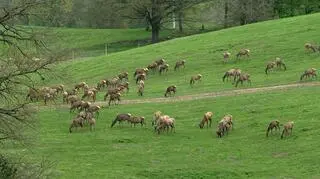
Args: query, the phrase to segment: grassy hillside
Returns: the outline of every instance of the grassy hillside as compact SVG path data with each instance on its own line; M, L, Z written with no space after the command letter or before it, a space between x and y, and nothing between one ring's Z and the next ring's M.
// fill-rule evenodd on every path
M44 156L56 162L56 178L202 178L320 178L320 173L316 164L319 160L319 145L314 139L319 136L319 124L315 122L320 110L318 104L320 100L320 87L307 87L264 93L173 103L122 105L101 109L95 132L90 132L87 127L71 134L67 133L70 120L77 114L70 114L67 108L41 108L38 115L39 123L39 138L32 148L32 152L7 146L4 150L36 160ZM131 91L123 98L138 98L132 77L135 68L143 67L160 57L165 58L171 66L169 73L162 76L156 74L148 76L144 98L162 97L165 89L168 85L175 84L178 88L178 95L234 89L230 82L223 83L221 79L224 72L231 68L238 67L252 75L252 87L267 86L297 82L302 72L309 67L319 68L320 53L305 53L303 46L305 42L319 42L320 14L309 15L255 24L199 35L172 40L157 44L100 57L91 58L59 64L53 72L59 74L62 78L48 78L47 84L63 83L70 88L80 81L86 81L92 86L102 79L109 78L123 71L130 71ZM176 119L176 133L155 135L151 126L152 113L160 110ZM265 138L266 127L272 119L279 119L282 124L290 120L295 121L293 135L281 141L279 132ZM127 124L110 128L110 125L117 113L128 113L146 116L147 126L132 128ZM234 116L234 130L220 140L214 134L218 121L228 112ZM287 71L275 71L266 76L264 70L266 63L277 56L281 57L287 65ZM213 128L200 130L197 125L205 111L214 111ZM240 48L249 48L252 52L250 58L235 62L234 55ZM198 73L203 74L203 82L192 87L188 86L189 77ZM177 59L187 59L186 69L177 72L172 69ZM233 59L227 64L222 64L222 54L225 49L233 53ZM101 101L104 92L100 92L98 97Z
M107 43L110 43L122 41L129 41L149 39L151 37L151 33L146 31L143 29L89 29L69 28L53 28L52 30L61 37L61 45L70 48L87 48L91 46L95 46Z
M41 29L54 35L50 39L48 44L52 47L57 47L72 50L79 56L83 54L82 56L99 56L104 54L105 48L105 44L108 44L108 53L112 53L138 47L139 45L143 46L151 43L151 32L146 31L143 29L91 29L69 28L49 28L33 27L36 29ZM160 39L166 39L172 33L168 30L160 32Z
M290 18L254 24L198 35L176 39L157 44L113 54L107 57L103 56L64 63L58 66L56 72L62 75L64 79L56 80L50 80L49 83L63 83L72 88L76 82L85 81L92 86L96 84L99 80L109 78L123 71L128 71L130 75L130 80L132 91L124 98L138 98L135 87L133 77L133 73L136 68L145 67L154 60L164 57L171 66L169 72L165 75L149 75L146 83L145 94L144 98L163 96L166 87L173 84L177 85L179 95L212 91L216 91L235 88L230 82L222 83L222 77L225 72L231 68L238 67L251 75L252 87L266 86L280 84L294 83L298 81L301 74L305 69L312 67L319 68L320 53L309 53L304 50L304 42L320 43L320 39L318 35L320 28L320 14L313 14L313 15ZM287 71L275 71L267 75L263 72L267 62L274 59L276 57L281 57L287 65ZM203 82L191 88L188 83L191 76L199 73L203 74ZM244 57L240 60L236 62L235 55L241 48L249 48L251 51L251 58ZM187 59L186 69L174 73L173 68L175 62L180 59ZM232 59L227 64L223 64L222 54L226 49L232 53ZM99 99L101 100L104 92L100 92ZM243 88L248 86L244 84Z
M67 109L56 108L41 110L39 114L40 128L40 135L38 141L32 150L33 154L15 149L13 154L20 153L37 160L42 156L46 156L57 163L55 170L58 178L146 178L259 178L263 179L272 178L320 178L320 173L316 164L319 160L320 144L315 140L319 135L320 126L315 116L320 116L320 105L313 105L320 103L320 87L306 87L268 93L262 93L230 97L164 104L141 104L120 106L102 110L97 121L96 132L91 132L85 128L71 134L68 133L69 122L75 114L69 114ZM158 110L176 118L176 134L164 134L158 135L153 133L151 126L152 113ZM265 135L267 124L274 119L278 119L282 124L290 120L295 121L293 135L287 139L281 140L279 131L267 139ZM147 126L132 128L127 124L110 128L110 125L116 114L128 112L135 115L142 115L146 117ZM234 115L234 129L229 135L219 139L214 134L217 123L227 113ZM197 125L205 111L213 111L214 115L212 128L200 130Z
M104 54L105 49L105 45L108 44L108 54L112 53L126 50L143 46L151 44L151 31L144 31L146 30L141 28L137 29L93 29L71 28L49 28L50 33L54 34L53 38L51 39L49 44L55 47L59 47L68 49L73 50L78 53L89 54L86 56L99 56ZM160 41L163 41L179 37L197 33L202 33L199 28L191 29L187 29L182 33L175 31L169 29L172 27L161 30L160 35Z

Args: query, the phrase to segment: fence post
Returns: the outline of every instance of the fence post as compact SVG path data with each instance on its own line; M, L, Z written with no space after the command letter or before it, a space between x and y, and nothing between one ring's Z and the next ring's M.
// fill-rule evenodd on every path
M105 43L105 54L107 57L108 53L108 45L109 44Z

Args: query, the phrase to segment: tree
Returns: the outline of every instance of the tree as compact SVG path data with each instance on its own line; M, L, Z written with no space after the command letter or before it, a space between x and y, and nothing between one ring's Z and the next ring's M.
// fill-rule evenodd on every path
M43 39L43 35L36 31L32 31L32 29L15 25L19 20L28 16L32 16L33 9L45 6L48 1L30 0L22 0L20 1L16 1L8 6L0 7L0 37L1 47L4 51L0 56L0 135L0 141L15 141L24 142L26 138L23 130L27 127L32 127L35 121L33 117L34 112L30 106L29 103L24 100L24 97L28 88L32 88L38 76L40 79L45 80L44 72L50 69L50 65L57 61L58 56L47 48ZM42 58L33 58L36 56Z
M228 0L225 0L224 9L224 28L227 28L228 26L228 15L229 7Z
M148 0L144 1L135 1L133 5L133 8L135 12L137 20L138 19L146 19L147 23L150 24L152 33L152 43L155 43L159 41L159 34L161 26L164 22L166 17L168 17L173 14L172 13L171 5L165 0Z
M159 41L159 33L163 24L174 21L173 20L173 14L178 14L179 28L180 31L184 30L182 26L183 22L183 10L184 10L200 3L208 1L209 0L195 0L191 1L185 0L137 0L130 3L133 8L135 16L133 17L126 16L130 18L141 19L145 19L147 23L151 26L152 36L152 42L155 43Z
M184 11L187 9L192 7L200 3L207 2L203 0L196 1L184 0L174 0L173 3L173 9L174 13L176 13L178 18L176 19L178 20L179 32L183 32L184 15Z
M123 3L119 2L119 0L91 0L89 5L87 6L87 10L86 17L87 15L86 21L90 22L89 26L97 28L98 27L107 27L111 28L118 27L126 27L127 25L126 20L122 18L121 14L127 12L129 12L129 7L124 5Z
M185 11L199 4L203 3L210 2L210 0L196 0L192 1L188 0L173 0L173 4L174 8L173 7L174 12L178 15L177 21L178 20L179 31L182 32L183 32L183 27L184 21L191 21L194 19L184 19L185 13Z
M239 9L240 15L239 17L240 25L245 25L247 22L247 17L248 9L247 11L248 6L246 5L248 5L247 0L240 0L238 1L239 5Z
M243 25L260 21L271 19L273 18L273 7L272 0L228 0L228 4L225 0L225 4L226 3L224 7L225 11L225 16L224 21L229 20L227 21L233 20L232 24L230 25Z
M279 16L280 18L285 17L298 15L305 14L309 14L315 12L319 12L320 10L320 5L319 0L273 0L273 4L274 14L275 16Z
M33 10L37 13L41 13L41 17L37 17L36 23L34 24L38 25L53 26L58 27L67 26L74 22L73 21L74 16L72 16L73 9L75 2L72 0L48 0L45 7L44 5L43 7Z
M79 27L102 28L114 28L125 27L129 26L127 20L123 18L121 14L124 12L127 13L131 10L129 6L123 6L127 2L116 0L48 0L51 2L46 4L48 5L42 9L37 9L36 11L38 14L41 10L42 17L36 19L32 19L32 23L36 25L40 25L60 27Z

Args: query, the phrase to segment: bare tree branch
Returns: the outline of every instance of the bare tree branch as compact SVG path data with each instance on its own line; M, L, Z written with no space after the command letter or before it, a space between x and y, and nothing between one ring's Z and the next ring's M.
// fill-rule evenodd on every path
M174 13L181 12L188 8L189 8L200 3L206 2L210 0L137 0L132 2L133 12L134 10L134 15L132 16L127 16L128 18L141 20L145 19L146 23L147 26L151 26L152 36L152 42L154 43L158 42L159 38L159 32L163 24L173 21L172 17Z
M20 51L20 53L24 55L25 57L29 53L26 52L28 47L27 47L20 42L30 42L35 46L37 46L37 48L46 48L44 42L41 40L37 38L36 34L33 33L21 27L13 25L15 20L22 17L29 16L30 14L30 10L45 4L45 1L33 0L25 0L27 1L23 1L17 5L12 7L4 7L0 8L0 10L4 13L0 13L0 42L2 42L6 45L13 47Z
M0 55L0 137L0 141L5 140L13 140L22 141L24 137L21 128L27 126L32 128L33 112L28 106L29 102L25 101L23 91L25 92L29 88L34 89L34 83L37 78L35 77L40 77L41 80L45 80L44 74L49 71L52 65L62 59L64 55L63 51L59 54L54 53L47 48L40 32L24 27L15 25L15 20L30 15L31 10L46 4L49 1L35 0L27 0L23 1L18 1L9 7L0 7L0 42L3 42L2 47L8 50L4 55ZM29 42L29 45L24 44Z

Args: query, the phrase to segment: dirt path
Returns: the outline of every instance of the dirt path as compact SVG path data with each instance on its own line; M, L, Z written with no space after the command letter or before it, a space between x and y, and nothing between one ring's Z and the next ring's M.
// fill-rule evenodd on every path
M128 100L122 100L120 104L131 104L152 103L165 103L183 101L198 100L196 99L212 98L226 96L234 96L244 94L248 94L252 93L263 92L293 88L299 87L314 86L320 86L320 82L310 82L306 83L298 83L283 85L272 86L268 87L252 88L233 90L218 92L205 93L189 95L180 96L164 98L165 97L157 98L142 99ZM107 102L99 101L94 104L103 105L103 106L107 105Z
M271 86L267 87L251 88L232 90L216 92L205 93L188 95L172 97L164 98L166 97L156 98L140 99L126 100L122 100L120 103L121 105L126 104L135 104L156 103L172 103L182 101L189 101L193 100L209 98L213 98L227 96L234 96L244 94L250 94L260 92L266 92L270 91L283 90L293 88L301 87L320 86L320 82L306 82L302 83L298 83L283 85ZM107 102L103 101L98 101L94 103L101 106L107 106L108 104L108 100ZM67 108L71 105L67 105L65 104L63 105L59 105L59 107L65 107ZM46 106L37 106L42 108Z

